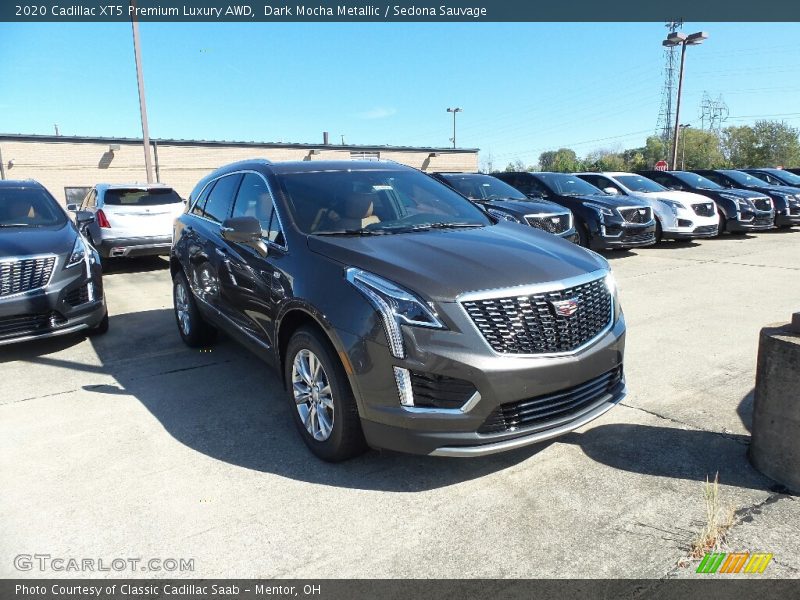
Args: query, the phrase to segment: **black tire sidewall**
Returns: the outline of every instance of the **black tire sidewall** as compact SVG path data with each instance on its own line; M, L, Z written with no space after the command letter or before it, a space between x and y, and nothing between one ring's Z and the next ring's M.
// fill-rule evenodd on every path
M204 323L195 303L194 298L186 277L182 272L178 272L174 277L173 282L173 310L177 327L180 335L184 342L191 347L196 347L204 345L208 340L203 329ZM185 289L188 300L189 328L189 333L185 334L182 328L178 315L176 299L176 290L178 285L182 285Z

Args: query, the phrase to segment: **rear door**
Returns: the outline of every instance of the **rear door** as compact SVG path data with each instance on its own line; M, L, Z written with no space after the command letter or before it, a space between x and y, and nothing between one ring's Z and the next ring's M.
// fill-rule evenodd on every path
M106 190L103 199L103 209L115 238L165 237L171 235L174 220L181 214L184 205L179 195L173 190L169 188L132 188L128 189L112 188Z

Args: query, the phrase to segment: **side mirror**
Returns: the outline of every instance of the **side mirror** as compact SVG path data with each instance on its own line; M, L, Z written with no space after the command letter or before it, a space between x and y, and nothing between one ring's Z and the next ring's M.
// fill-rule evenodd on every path
M619 195L619 191L616 188L612 187L606 187L602 190L606 193L610 195Z
M262 238L261 224L254 216L230 218L224 221L221 228L221 236L226 240L230 242L243 244L251 246L255 249L263 256L267 256L267 247Z
M75 203L70 203L66 205L66 210L70 212L77 212L78 210L78 205Z
M75 218L77 224L82 225L87 225L95 221L95 215L89 211L83 210L77 210Z

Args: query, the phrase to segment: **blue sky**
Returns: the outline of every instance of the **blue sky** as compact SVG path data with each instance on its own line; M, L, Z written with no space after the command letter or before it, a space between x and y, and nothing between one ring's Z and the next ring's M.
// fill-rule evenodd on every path
M545 150L567 145L581 154L600 148L616 149L640 145L655 128L661 98L664 25L659 23L609 24L394 24L266 24L142 23L141 36L151 136L158 138L318 142L326 129L337 143L344 134L346 143L448 146L453 121L447 106L463 107L458 117L458 146L481 148L499 168L517 157L530 164ZM141 136L130 24L0 24L0 133L53 133L56 122L62 135ZM762 115L800 126L800 24L746 24L687 23L684 32L709 31L707 43L688 49L682 120L698 127L702 93L723 97L730 109L728 124L750 123Z

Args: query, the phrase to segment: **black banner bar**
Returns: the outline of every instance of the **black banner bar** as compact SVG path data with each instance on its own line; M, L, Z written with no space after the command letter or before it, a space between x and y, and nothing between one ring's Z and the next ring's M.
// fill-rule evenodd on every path
M234 2L211 0L180 1L170 0L138 0L134 3L124 0L4 0L0 5L0 22L103 22L126 21L134 17L141 21L178 22L484 22L631 22L677 20L724 22L800 22L800 2L792 0L672 0L668 2L655 2L648 0L619 0L608 2L593 0L572 0L568 2L524 0L420 0L416 1L380 0L269 0Z

